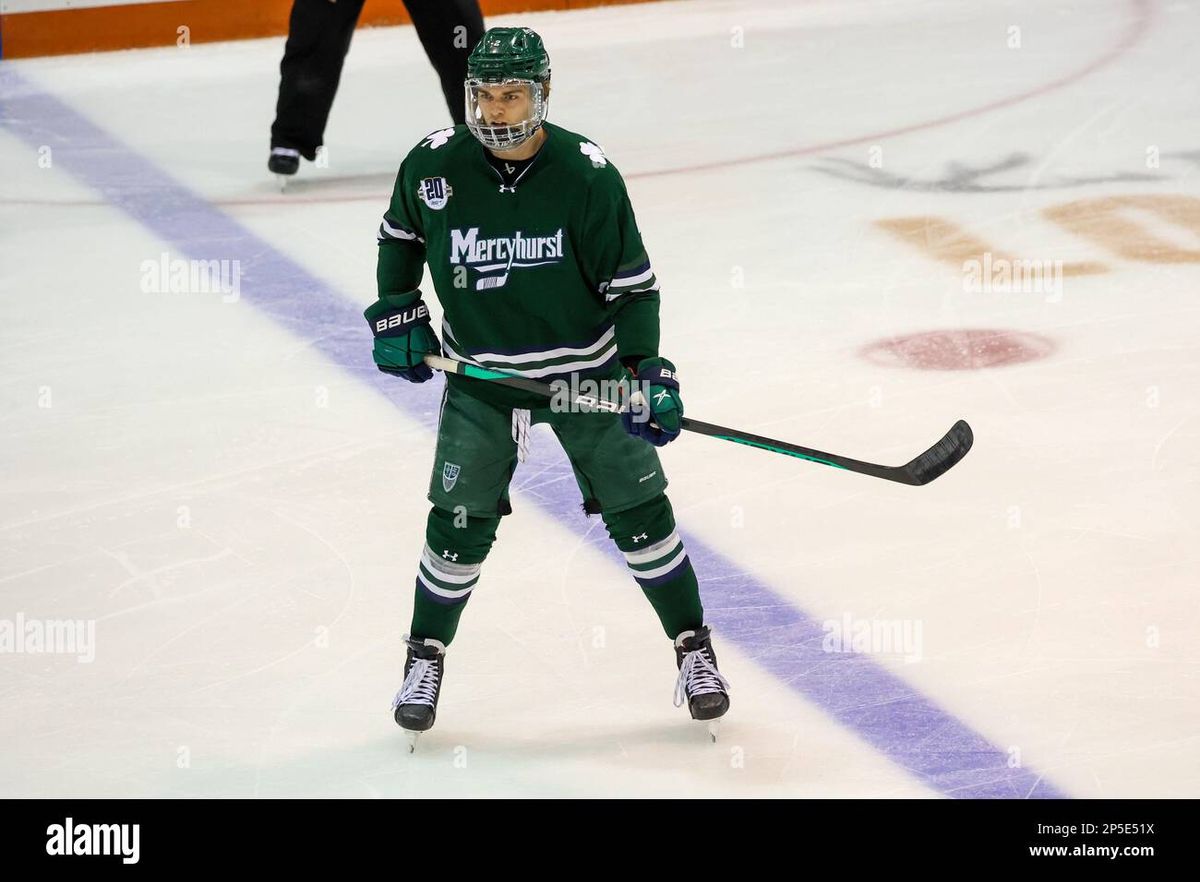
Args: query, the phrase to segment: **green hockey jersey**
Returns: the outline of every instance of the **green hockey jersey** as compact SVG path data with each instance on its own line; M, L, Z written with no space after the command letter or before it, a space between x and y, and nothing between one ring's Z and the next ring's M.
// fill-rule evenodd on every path
M399 170L391 201L379 230L378 291L395 306L418 300L426 262L443 311L442 344L448 357L549 382L573 373L593 380L618 376L621 359L659 355L659 287L642 243L623 180L601 149L588 139L547 122L545 142L523 173L509 184L485 156L484 149L463 125L429 134L407 156ZM547 403L524 393L450 375L447 380L476 396L509 406L528 407Z

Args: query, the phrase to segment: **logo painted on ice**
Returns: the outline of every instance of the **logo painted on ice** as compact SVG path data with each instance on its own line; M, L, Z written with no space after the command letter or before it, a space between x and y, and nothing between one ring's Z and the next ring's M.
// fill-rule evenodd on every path
M461 470L459 465L451 463L447 461L444 465L442 476L442 483L444 491L448 493L453 489L459 476Z
M608 162L603 150L600 146L590 142L581 142L579 151L591 160L593 167L598 168L606 166Z
M418 189L418 197L432 210L440 210L444 208L453 192L451 187L444 177L429 177L421 180Z
M433 150L437 149L447 143L453 136L455 131L453 127L436 131L427 136L422 146L426 146Z

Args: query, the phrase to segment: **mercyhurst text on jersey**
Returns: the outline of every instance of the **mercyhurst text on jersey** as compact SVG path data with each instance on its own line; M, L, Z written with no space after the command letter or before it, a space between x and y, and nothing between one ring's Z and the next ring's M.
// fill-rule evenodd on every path
M408 154L400 168L389 208L379 229L378 292L394 308L419 301L424 264L428 263L435 291L443 309L442 346L448 357L549 382L576 372L580 378L613 379L621 375L621 362L659 355L659 288L643 246L623 180L597 144L560 127L545 122L546 140L522 174L509 183L489 162L482 147L463 125L429 134ZM450 376L446 380L471 395L507 407L545 406L545 400L524 392Z

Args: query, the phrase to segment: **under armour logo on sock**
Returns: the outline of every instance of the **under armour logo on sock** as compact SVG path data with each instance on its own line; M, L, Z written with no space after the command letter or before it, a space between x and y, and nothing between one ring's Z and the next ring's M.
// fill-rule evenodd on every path
M642 540L648 539L648 533L643 533L643 534L632 536L632 540L636 543Z
M448 549L445 549L442 554L443 557L451 561L457 561L459 554L450 552Z

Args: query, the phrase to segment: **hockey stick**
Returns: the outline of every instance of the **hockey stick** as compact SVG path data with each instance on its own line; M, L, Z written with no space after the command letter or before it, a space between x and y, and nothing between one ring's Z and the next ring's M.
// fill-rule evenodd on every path
M903 466L886 466L870 463L684 417L681 421L683 430L689 431L903 484L917 486L929 483L950 469L966 455L973 443L973 432L965 420L958 420L939 441ZM541 382L435 355L426 355L422 361L432 368L472 379L482 380L552 398L560 394L552 385ZM571 399L572 404L619 413L622 405L592 395L576 394Z

